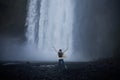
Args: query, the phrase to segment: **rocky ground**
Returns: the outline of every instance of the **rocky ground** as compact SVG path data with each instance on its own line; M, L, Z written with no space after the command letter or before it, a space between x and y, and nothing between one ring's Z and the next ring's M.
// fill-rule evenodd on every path
M117 80L115 79L120 80L120 74L119 76L120 70L120 66L119 68L120 64L117 62L112 62L110 61L104 62L100 61L102 62L83 62L77 63L71 62L70 64L70 62L68 63L67 61L66 66L67 66L66 70L60 71L59 70L57 64L58 63L41 63L35 62L37 63L33 62L1 62L0 65L0 80Z

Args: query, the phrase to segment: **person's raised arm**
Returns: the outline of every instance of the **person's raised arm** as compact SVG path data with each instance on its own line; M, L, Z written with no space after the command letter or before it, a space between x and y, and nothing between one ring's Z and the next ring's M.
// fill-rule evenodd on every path
M54 51L57 53L58 52L56 48L53 46Z
M67 48L63 51L64 54L67 50L68 52L68 48Z

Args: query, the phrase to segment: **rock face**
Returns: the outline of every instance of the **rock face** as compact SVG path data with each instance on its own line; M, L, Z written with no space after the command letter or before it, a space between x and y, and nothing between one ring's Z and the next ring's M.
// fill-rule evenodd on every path
M90 59L94 60L99 58L108 57L112 56L113 53L119 53L119 50L115 50L119 48L120 42L119 34L120 34L119 20L120 18L119 13L120 15L119 6L119 0L88 0L76 0L75 13L75 18L74 31L73 29L74 35L74 51L77 51L74 53L79 53L83 54L79 56L88 57L85 59Z
M24 34L24 28L25 30L24 26L25 24L26 12L27 12L26 9L27 0L13 0L15 1L11 0L0 0L0 34L3 35L8 35L6 36L10 35L15 36L20 36Z

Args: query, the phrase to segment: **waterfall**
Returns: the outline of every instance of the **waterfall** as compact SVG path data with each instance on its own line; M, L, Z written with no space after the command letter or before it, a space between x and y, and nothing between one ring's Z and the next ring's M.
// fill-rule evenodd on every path
M48 56L48 58L55 56L56 56L55 51L54 53L53 45L58 51L58 49L62 49L64 51L67 47L68 49L68 51L66 53L66 57L69 58L72 54L72 48L73 42L72 44L73 36L72 38L73 31L72 33L73 28L74 10L74 6L73 4L74 0L29 0L28 8L28 12L26 22L27 30L26 34L27 40L27 44L31 44L31 46L33 46L37 48L41 55Z

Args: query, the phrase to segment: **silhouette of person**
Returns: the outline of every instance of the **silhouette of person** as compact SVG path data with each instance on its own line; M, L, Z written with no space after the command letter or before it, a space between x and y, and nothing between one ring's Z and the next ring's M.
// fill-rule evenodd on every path
M58 55L58 59L59 57L58 62L58 66L60 70L61 70L65 69L64 58L65 57L64 54L67 50L67 49L64 51L61 50L63 49L59 49L58 51L54 48Z
M58 64L61 69L64 68L65 64L64 63L63 57L64 53L63 54L62 49L59 49L58 54L59 59Z

